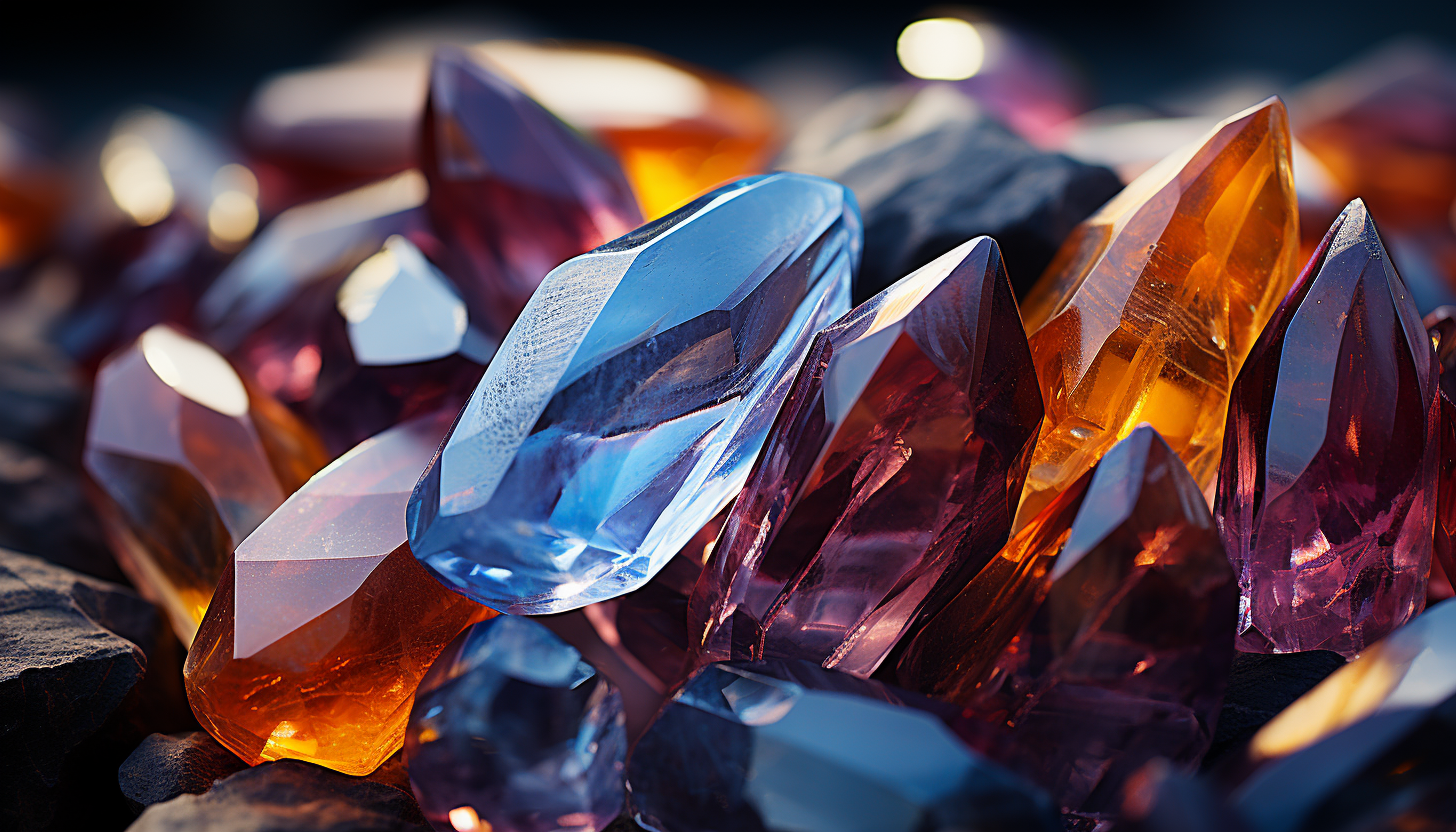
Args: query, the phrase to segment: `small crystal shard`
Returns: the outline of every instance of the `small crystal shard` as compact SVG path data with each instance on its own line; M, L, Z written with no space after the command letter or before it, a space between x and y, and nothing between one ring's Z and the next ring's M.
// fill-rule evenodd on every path
M368 774L401 747L412 694L432 659L465 627L488 612L440 586L412 558L406 540L402 513L411 488L450 424L450 412L418 418L371 438L339 458L286 501L241 544L219 582L217 592L188 655L185 672L192 711L209 734L249 763L293 757L355 775Z
M1424 605L1433 536L1439 420L1438 370L1426 331L1363 203L1356 199L1341 214L1255 346L1232 389L1215 512L1242 591L1238 647L1255 653L1326 649L1351 657L1419 613Z
M867 677L905 633L987 563L1006 541L1043 411L1029 351L998 246L983 236L954 249L877 295L818 334L761 454L693 593L688 628L706 660L798 658Z
M327 461L317 439L277 402L244 382L226 361L209 347L160 324L146 331L135 344L104 362L97 376L84 456L85 468L99 492L100 515L121 565L138 588L165 609L180 640L190 643L235 546Z
M414 554L450 587L494 608L515 613L561 612L624 594L644 584L740 489L815 331L848 310L849 282L860 251L860 225L852 194L828 180L788 173L741 180L551 272L513 327L410 502L408 523Z
M436 660L417 691L404 747L412 785L427 819L438 829L452 829L451 819L466 807L484 828L502 832L554 832L565 827L580 832L601 832L622 810L624 763L627 747L621 696L580 654L535 620L514 616L500 616L467 628Z

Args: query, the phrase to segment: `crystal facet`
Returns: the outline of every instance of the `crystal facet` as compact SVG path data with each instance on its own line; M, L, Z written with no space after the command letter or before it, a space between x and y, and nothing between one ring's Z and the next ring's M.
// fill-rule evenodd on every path
M430 823L443 832L456 829L451 822L465 806L480 820L479 828L505 832L599 832L620 814L624 801L623 780L627 743L620 693L574 650L535 620L513 616L499 616L468 628L437 658L418 688L405 741L405 754L413 788Z
M1456 573L1456 307L1438 307L1422 321L1431 339L1438 364L1439 450L1436 479L1436 510L1432 582L1436 581L1438 570L1448 582Z
M705 660L799 658L867 677L922 614L932 612L991 559L1006 541L1043 411L1025 335L996 242L982 236L963 244L877 295L818 334L693 594L688 627Z
M644 584L740 489L815 331L848 310L849 282L860 251L860 220L851 194L834 182L796 174L777 174L738 181L589 254L572 260L550 273L507 337L409 504L410 539L416 555L447 585L499 610L517 613L561 612L624 594Z
M1181 461L1152 428L1141 425L1049 504L912 640L898 668L899 679L912 688L964 704L983 729L974 741L987 754L1046 787L1064 809L1095 815L1117 811L1125 780L1150 759L1163 757L1180 766L1194 766L1207 750L1232 660L1237 586L1203 496Z
M178 638L190 644L234 547L328 460L316 438L274 399L246 384L219 353L160 324L147 330L132 346L106 360L97 376L84 457L85 469L97 487L100 513L117 558L135 585L166 610Z
M1215 512L1241 587L1239 648L1253 653L1326 649L1351 657L1419 612L1424 606L1433 535L1439 419L1438 370L1426 332L1362 202L1356 200L1342 213L1260 337L1232 388Z
M1210 135L1150 169L1074 231L1022 307L1047 411L1028 475L1018 528L1093 464L1098 456L1142 422L1151 423L1178 453L1202 488L1210 486L1216 474L1229 387L1240 363L1295 276L1299 237L1286 112L1277 98L1223 121Z
M301 759L351 774L368 774L401 746L413 691L432 660L463 628L489 612L440 586L413 560L406 541L403 514L409 490L451 423L447 413L418 418L361 443L315 476L242 542L223 576L185 664L188 697L198 720L216 739L250 764L284 758Z

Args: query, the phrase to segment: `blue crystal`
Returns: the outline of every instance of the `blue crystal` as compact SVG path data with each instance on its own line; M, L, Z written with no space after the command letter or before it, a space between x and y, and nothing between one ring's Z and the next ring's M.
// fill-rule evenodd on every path
M912 832L1058 829L1057 816L1045 794L968 749L942 720L915 705L925 701L882 684L823 669L806 662L720 663L701 670L668 702L632 751L627 774L629 807L639 825L661 832L716 832L722 830L817 832Z
M500 616L472 626L454 640L431 667L417 691L406 737L405 754L414 791L429 822L439 830L463 829L451 821L462 816L479 822L476 828L507 832L549 832L560 829L595 832L606 827L623 807L623 765L627 744L621 696L581 655L536 621L512 616Z
M649 225L561 265L547 276L508 335L438 455L416 488L407 515L413 553L449 587L498 610L526 614L561 612L624 594L645 584L741 487L815 331L849 310L849 284L860 255L861 227L853 196L843 186L817 177L784 173L736 181Z

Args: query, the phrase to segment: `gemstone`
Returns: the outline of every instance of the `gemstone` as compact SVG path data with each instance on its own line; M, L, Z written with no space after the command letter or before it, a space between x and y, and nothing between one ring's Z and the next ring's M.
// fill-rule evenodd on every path
M1063 809L1097 817L1116 812L1127 779L1148 760L1161 757L1180 767L1195 766L1208 747L1234 653L1237 585L1200 489L1171 447L1149 426L1140 426L1051 502L912 640L896 670L906 687L963 704L981 728L972 741L988 755L1048 789Z
M566 260L612 240L640 224L641 217L632 191L615 161L536 102L462 50L444 46L437 52L431 70L421 141L421 166L430 185L429 212L435 226L462 262L455 271L476 316L497 335L505 333L548 272Z
M316 437L275 400L245 383L219 353L169 327L160 324L147 330L133 345L109 358L98 371L84 453L84 467L96 487L98 511L117 559L135 586L165 610L179 639L190 644L234 548L328 460Z
M502 832L553 832L560 829L601 832L624 807L624 764L627 748L621 694L573 649L535 620L514 616L499 616L468 628L438 657L418 689L404 746L413 789L429 822L441 832L454 832L452 821L468 811L480 828Z
M921 88L876 86L852 91L826 105L795 137L776 167L824 176L849 186L859 200L865 227L864 263L856 277L855 301L864 300L966 240L983 234L995 238L1002 247L1017 294L1023 296L1049 263L1071 230L1121 189L1120 180L1104 167L1080 163L1064 155L1042 152L983 115L974 103L947 85L934 85Z
M645 584L741 487L814 332L848 310L850 278L860 250L860 222L852 195L840 185L814 177L783 173L738 181L551 272L507 337L408 505L410 540L415 554L444 584L500 611L522 614L561 612L624 594Z
M218 584L216 594L186 660L185 673L189 701L201 726L248 764L285 758L300 759L353 775L368 774L401 747L413 692L432 660L463 629L489 612L440 586L413 560L406 541L403 512L409 491L450 425L451 412L420 417L365 441L329 465L280 506L238 548Z
M540 103L570 123L596 136L620 161L647 218L660 218L699 194L735 178L764 171L779 141L779 129L772 105L751 89L710 71L643 49L613 44L538 42L498 40L482 43L478 49Z
M1215 506L1220 531L1240 584L1239 648L1251 652L1289 652L1324 648L1351 657L1419 613L1424 605L1433 536L1439 417L1436 365L1426 331L1362 201L1355 200L1342 213L1256 343L1233 386Z
M1042 414L1031 358L999 248L989 237L964 243L875 296L818 334L691 598L688 626L704 660L803 658L862 677L871 674L916 622L934 611L1005 544Z
M1295 277L1299 237L1285 107L1277 98L1224 120L1204 139L1163 160L1074 230L1022 307L1047 412L1034 453L1017 522L1019 528L1096 461L1105 450L1144 421L1152 425L1177 452L1201 487L1210 487L1216 475L1229 387L1244 355Z
M1439 453L1437 459L1435 532L1434 537L1432 582L1436 580L1437 571L1447 578L1456 574L1456 307L1445 306L1432 311L1423 321L1433 345L1438 367Z
M937 716L910 706L890 687L803 663L799 665L726 663L706 666L673 695L632 751L627 773L630 810L640 826L663 832L707 832L725 829L808 832L878 832L950 830L1052 830L1060 828L1046 795L967 748Z

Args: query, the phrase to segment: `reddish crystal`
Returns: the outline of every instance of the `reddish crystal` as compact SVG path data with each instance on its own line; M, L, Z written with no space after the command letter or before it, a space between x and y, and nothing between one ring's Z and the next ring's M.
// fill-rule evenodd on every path
M1437 465L1436 514L1432 571L1432 594L1450 598L1451 576L1456 575L1456 307L1443 306L1428 314L1423 322L1431 339L1439 366L1439 438L1440 448Z
M1435 505L1438 418L1437 367L1425 329L1362 201L1356 199L1340 216L1254 346L1233 387L1214 513L1242 590L1238 647L1251 652L1290 652L1325 648L1352 657L1423 610L1430 563Z

